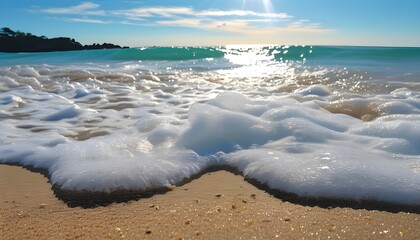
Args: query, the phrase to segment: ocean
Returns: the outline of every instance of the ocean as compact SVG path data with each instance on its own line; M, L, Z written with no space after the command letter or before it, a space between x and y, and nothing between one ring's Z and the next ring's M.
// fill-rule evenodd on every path
M121 190L148 191L176 185L213 167L229 168L272 189L295 194L300 197L377 201L420 206L420 48L383 47L307 46L276 46L239 45L218 47L161 47L40 53L0 53L0 163L47 169L52 184L58 188L72 192L116 192Z

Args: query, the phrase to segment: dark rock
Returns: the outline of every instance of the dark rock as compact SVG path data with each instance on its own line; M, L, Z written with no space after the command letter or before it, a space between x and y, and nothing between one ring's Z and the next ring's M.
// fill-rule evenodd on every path
M14 31L9 28L5 27L0 30L0 52L39 52L62 51L80 50L103 49L115 49L122 48L121 46L108 43L87 45L83 45L73 39L65 37L61 37L48 39L44 36L39 37L31 34L32 33L26 33L19 31Z

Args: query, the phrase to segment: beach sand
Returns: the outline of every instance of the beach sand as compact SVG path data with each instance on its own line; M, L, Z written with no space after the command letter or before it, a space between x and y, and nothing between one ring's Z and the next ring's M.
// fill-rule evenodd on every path
M385 238L396 239L420 239L420 214L404 212L395 213L375 210L362 210L340 207L326 208L306 206L281 200L259 189L245 181L243 177L223 170L207 173L192 181L171 191L145 198L90 208L72 207L56 197L47 178L40 173L32 172L17 166L0 165L0 239L130 239L272 239L276 238L283 239L381 239Z

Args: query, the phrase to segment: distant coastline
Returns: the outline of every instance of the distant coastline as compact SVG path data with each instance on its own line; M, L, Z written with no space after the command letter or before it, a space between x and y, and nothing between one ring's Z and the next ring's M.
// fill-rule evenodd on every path
M61 51L84 50L107 49L129 48L127 47L121 47L121 46L109 43L87 45L83 45L74 39L66 37L48 38L44 36L37 36L32 34L19 31L14 31L7 27L3 27L0 31L0 52L7 52L11 53L24 52L44 52Z

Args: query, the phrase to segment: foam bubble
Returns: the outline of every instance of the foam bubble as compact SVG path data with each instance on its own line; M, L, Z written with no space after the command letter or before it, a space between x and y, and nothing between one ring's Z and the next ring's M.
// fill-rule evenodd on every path
M52 114L45 117L44 119L47 121L57 121L68 118L72 118L76 117L80 114L81 110L77 105L72 105L72 106L62 109Z
M8 95L1 97L0 98L0 104L3 105L14 104L21 103L23 102L22 98L21 98L17 96L11 95L6 96Z
M420 113L415 107L410 104L406 102L386 102L388 103L381 104L378 108L379 111L388 114L386 115L393 114L405 114L416 113Z
M9 88L13 88L19 86L19 84L13 79L7 76L0 76L0 89L5 88L3 89Z
M304 96L309 95L323 96L327 96L331 94L331 91L327 86L323 85L313 85L304 89L295 91L297 93L304 95Z
M21 68L17 71L18 76L19 75L25 77L39 77L39 74L34 68L26 66Z
M244 77L246 73L236 76L237 70L252 69L253 66L205 72L181 69L191 63L165 63L164 70L153 64L128 63L111 65L37 66L1 68L2 75L0 98L0 162L45 168L49 171L52 183L64 189L76 191L110 192L123 189L145 191L175 184L214 165L235 167L246 176L267 184L272 188L308 197L322 197L377 200L418 205L420 201L420 176L418 170L420 163L420 120L418 116L420 105L415 83L391 92L378 94L338 90L336 79L324 79L330 72L323 68L301 72L300 66L282 64L264 68L273 72ZM278 88L291 85L295 88L293 92L279 92ZM165 69L172 64L181 64L177 70Z

